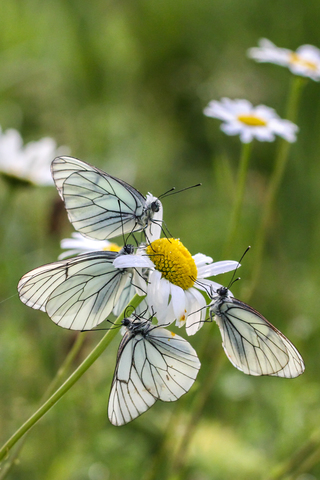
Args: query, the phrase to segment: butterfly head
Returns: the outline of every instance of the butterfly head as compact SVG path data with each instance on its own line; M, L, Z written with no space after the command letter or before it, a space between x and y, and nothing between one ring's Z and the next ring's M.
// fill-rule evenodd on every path
M128 245L124 245L120 252L119 253L119 254L124 255L129 255L134 253L134 246L131 244L126 244Z
M219 297L224 298L228 296L228 289L229 288L221 286L223 287L221 287L216 290L216 294L220 295L219 296Z
M152 202L150 207L152 212L155 212L153 213L159 212L161 206L161 202L157 199L156 200Z
M146 197L146 210L149 210L149 212L156 213L160 211L162 205L160 200L149 192Z
M121 323L122 323L123 326L127 327L132 323L130 319L128 318L124 318Z

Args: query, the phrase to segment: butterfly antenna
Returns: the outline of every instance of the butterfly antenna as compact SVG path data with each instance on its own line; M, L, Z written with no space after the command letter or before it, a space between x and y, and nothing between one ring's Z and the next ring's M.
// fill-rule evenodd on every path
M180 193L187 190L197 187L202 185L202 183L198 183L198 184L193 185L176 191L174 186L173 188L172 188L163 194L158 197L158 199L162 198L175 194Z
M167 196L177 188L175 187L173 187L166 192L157 197L158 199L163 198L166 196Z
M241 263L240 263L244 257L251 248L251 246L248 246L244 253L242 255L239 261L238 262L237 266L233 273L232 277L227 288L230 289L230 288L236 281L240 280L240 277L239 277L235 279L234 278L238 269L241 265Z
M121 327L123 325L116 324L112 321L108 319L105 320L113 325L109 328L94 328L90 330L81 330L81 332L90 332L103 331L107 331L116 329Z

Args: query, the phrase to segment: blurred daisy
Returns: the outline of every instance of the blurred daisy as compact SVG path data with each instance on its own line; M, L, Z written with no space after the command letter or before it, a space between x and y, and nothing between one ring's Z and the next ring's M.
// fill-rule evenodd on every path
M23 141L18 131L13 129L9 129L4 132L0 126L0 173L10 181L18 183L41 185L53 185L50 167L53 158L59 155L68 153L68 147L61 147L57 148L56 142L51 138L47 137L43 138L38 141L30 142L24 146Z
M79 232L74 232L71 234L71 238L62 239L60 245L62 249L66 249L68 250L60 254L58 258L60 260L72 256L90 252L101 251L108 251L119 252L123 248L118 245L107 240L98 240L90 239L81 235Z
M295 52L291 50L283 48L279 48L267 39L260 39L258 43L259 47L252 48L248 50L248 56L258 62L266 62L288 67L292 73L301 76L308 77L316 81L320 81L320 51L317 47L310 45L301 45Z
M127 255L114 261L114 266L118 268L139 267L149 268L150 270L146 286L147 296L147 301L150 311L154 312L159 324L168 325L177 320L176 324L180 327L186 324L188 334L192 335L198 330L205 318L206 312L206 300L202 292L207 292L209 287L215 290L221 285L206 278L228 272L237 268L239 262L231 261L213 262L212 258L199 253L193 256L189 252L179 239L164 238L153 241L150 245L141 247L136 255ZM187 321L190 314L192 314L192 320Z
M299 129L295 124L288 120L284 120L279 117L274 109L263 105L259 105L255 107L247 100L238 99L232 100L228 98L222 98L221 101L211 101L208 106L204 109L204 114L209 117L221 119L224 123L220 127L222 131L228 135L240 135L240 140L244 143L250 143L255 138L260 141L266 141L270 142L274 141L276 134L289 142L296 142L296 134Z

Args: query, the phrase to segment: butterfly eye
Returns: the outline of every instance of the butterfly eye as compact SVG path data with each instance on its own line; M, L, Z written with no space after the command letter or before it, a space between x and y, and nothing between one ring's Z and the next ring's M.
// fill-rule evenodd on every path
M129 326L131 322L130 321L128 318L124 318L122 321L122 324L125 326Z
M227 296L228 290L226 287L222 287L218 289L217 289L216 293L222 297L223 297Z
M134 253L134 246L130 244L123 246L123 252L124 254L128 254L129 255Z
M151 208L152 212L159 212L160 208L160 202L157 200L151 203Z

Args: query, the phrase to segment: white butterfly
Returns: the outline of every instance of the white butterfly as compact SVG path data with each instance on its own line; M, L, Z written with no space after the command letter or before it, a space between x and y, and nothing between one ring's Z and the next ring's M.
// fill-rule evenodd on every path
M51 168L52 175L59 193L65 204L69 219L75 229L87 237L102 240L130 233L143 231L149 242L154 238L160 238L162 219L162 205L159 199L150 194L145 197L133 187L125 182L102 171L97 168L78 159L64 156L55 158L52 163Z
M138 316L133 320L126 318L122 322L126 329L118 350L116 366L109 399L108 412L109 419L112 424L118 426L128 423L149 409L158 399L167 402L177 400L190 389L195 380L201 365L196 353L190 344L183 338L161 327L153 325L150 320L142 321Z
M28 306L45 311L56 324L62 327L75 330L90 330L100 323L111 313L121 296L124 288L132 281L133 273L132 269L118 269L113 266L113 261L117 256L133 253L134 247L128 244L119 252L102 251L86 253L73 258L48 264L37 268L24 275L18 285L19 298Z
M258 376L265 375L293 378L302 374L305 369L303 360L299 352L287 338L258 312L248 305L234 298L226 287L220 287L211 297L212 301L209 307L210 315L218 324L222 337L224 350L232 364L238 369L247 374Z

